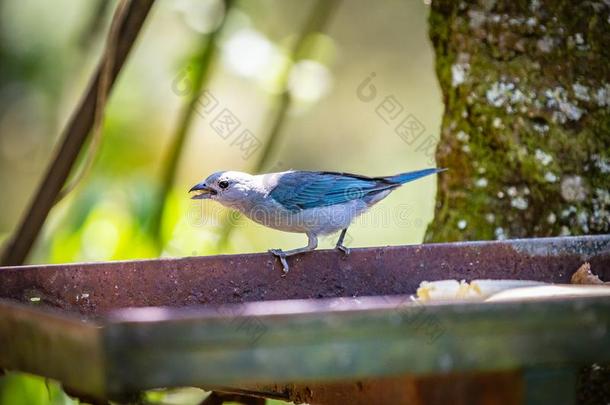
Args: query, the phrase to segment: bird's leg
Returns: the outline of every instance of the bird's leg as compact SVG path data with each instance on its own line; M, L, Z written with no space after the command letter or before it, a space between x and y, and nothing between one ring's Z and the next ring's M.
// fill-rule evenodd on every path
M342 230L338 240L336 244L335 249L342 251L346 256L350 254L351 250L347 247L343 245L344 238L346 234L347 230L347 228L346 228Z
M296 254L308 252L316 249L317 245L317 235L308 233L308 245L304 247L290 250L286 251L282 251L281 249L270 249L269 253L279 258L282 264L284 273L288 273L289 267L286 258Z

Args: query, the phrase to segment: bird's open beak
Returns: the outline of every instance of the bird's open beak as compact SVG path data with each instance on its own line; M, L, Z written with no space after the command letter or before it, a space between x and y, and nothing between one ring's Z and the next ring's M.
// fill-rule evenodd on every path
M209 187L204 183L200 183L190 188L189 192L197 193L190 198L192 199L208 199L212 196L217 194L217 192L213 189Z

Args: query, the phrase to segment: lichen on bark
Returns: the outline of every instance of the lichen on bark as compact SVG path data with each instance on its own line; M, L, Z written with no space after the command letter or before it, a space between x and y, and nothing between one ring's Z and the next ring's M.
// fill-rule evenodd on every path
M444 97L445 108L439 144L436 155L438 166L450 168L446 175L440 175L435 218L427 230L426 241L447 241L604 233L610 232L610 3L602 1L534 0L486 0L474 1L434 0L430 15L430 35L436 54L436 69Z

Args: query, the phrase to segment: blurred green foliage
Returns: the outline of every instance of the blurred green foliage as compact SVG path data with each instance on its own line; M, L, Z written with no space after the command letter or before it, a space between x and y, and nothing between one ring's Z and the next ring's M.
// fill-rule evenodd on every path
M61 388L60 384L54 381L36 376L9 372L0 378L0 405L75 405L80 402L73 399L66 395Z
M335 170L375 175L387 175L434 165L423 151L403 141L376 111L383 99L391 95L401 103L403 116L411 113L425 126L427 136L438 137L442 107L425 26L428 9L422 1L386 0L384 5L372 8L368 1L342 2L325 33L314 33L306 40L307 57L290 68L288 84L292 101L282 129L281 143L274 146L268 165L272 170L303 169ZM106 113L102 143L91 174L52 211L29 261L39 263L118 260L157 257L159 253L150 224L161 182L162 163L188 97L175 91L176 82L186 70L186 80L199 68L201 45L224 16L221 0L159 0L112 94ZM113 7L100 7L100 2L23 0L0 2L0 185L1 190L0 243L13 231L50 157L58 135L86 85L98 59ZM246 0L236 2L216 43L218 53L206 88L219 104L212 114L199 113L193 122L173 184L168 194L161 223L162 256L181 256L219 253L218 240L222 225L233 218L226 208L188 199L187 189L216 169L252 170L259 155L246 157L230 138L222 139L210 125L219 110L229 109L241 122L238 132L248 128L262 145L268 140L270 114L274 113L291 52L314 1ZM352 246L411 243L420 241L432 214L435 182L430 178L398 191L349 229ZM41 378L8 373L0 379L0 405L76 403L64 395L59 385ZM241 220L224 248L223 253L263 251L271 247L290 248L304 244L304 236L278 232ZM357 87L374 71L377 98L369 103L357 98ZM173 394L151 392L149 401L165 401ZM331 237L322 241L322 248L335 244Z

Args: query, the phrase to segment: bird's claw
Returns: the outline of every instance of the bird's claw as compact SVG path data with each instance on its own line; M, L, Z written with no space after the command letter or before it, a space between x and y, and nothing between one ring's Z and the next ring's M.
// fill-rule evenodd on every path
M287 262L286 255L281 249L269 249L269 251L268 252L275 256L279 258L282 265L282 271L286 274L287 274L289 270L289 266Z
M341 244L339 244L335 246L335 250L336 249L342 252L345 256L349 256L351 252L351 249Z

